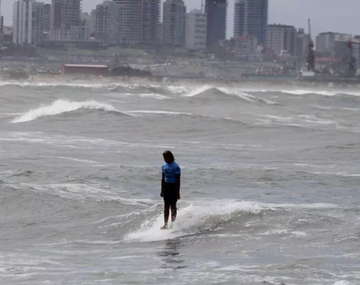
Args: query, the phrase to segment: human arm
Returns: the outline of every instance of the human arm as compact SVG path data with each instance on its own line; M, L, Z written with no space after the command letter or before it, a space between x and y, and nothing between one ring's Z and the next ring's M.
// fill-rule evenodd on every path
M177 174L179 175L176 175L176 183L177 199L180 200L181 198L180 194L181 180L181 174Z
M164 186L165 182L164 173L162 173L161 189L161 191L160 196L163 197L164 195Z

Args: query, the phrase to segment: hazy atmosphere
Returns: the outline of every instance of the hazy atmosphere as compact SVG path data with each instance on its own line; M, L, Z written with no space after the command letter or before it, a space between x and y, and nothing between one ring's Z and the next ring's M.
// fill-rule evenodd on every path
M233 285L360 285L360 195L360 27L358 23L360 0L247 0L238 5L234 21L234 0L229 0L228 15L226 5L210 6L207 14L191 10L200 8L202 0L166 3L161 10L163 24L159 23L160 0L109 2L99 5L104 0L54 0L52 12L48 0L0 0L6 27L0 34L0 284L39 285L69 284L106 285L199 285L210 284ZM312 37L307 33L308 17L312 20ZM79 13L93 11L90 16Z
M269 23L277 23L293 25L299 28L307 26L307 18L311 17L313 24L313 33L317 34L324 31L345 32L355 34L360 33L357 27L354 23L358 17L358 12L360 9L360 2L357 0L347 0L343 1L333 0L304 0L300 1L296 0L270 0L269 17ZM6 25L11 25L12 21L12 4L15 0L5 0L2 5ZM233 33L233 12L234 0L229 0L228 37L231 37ZM95 5L102 2L102 0L84 0L83 5L84 11L89 11L95 7ZM198 0L185 0L189 10L200 7L202 1ZM50 0L46 0L42 2L50 3Z

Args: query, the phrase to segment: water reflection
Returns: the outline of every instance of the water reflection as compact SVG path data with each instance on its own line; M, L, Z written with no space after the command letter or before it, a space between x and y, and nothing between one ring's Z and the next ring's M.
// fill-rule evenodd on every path
M167 269L172 269L174 270L186 268L185 261L180 253L181 248L185 246L184 245L180 238L176 239L171 239L167 240L164 249L160 252L158 252L158 254L161 258L164 263L161 267Z

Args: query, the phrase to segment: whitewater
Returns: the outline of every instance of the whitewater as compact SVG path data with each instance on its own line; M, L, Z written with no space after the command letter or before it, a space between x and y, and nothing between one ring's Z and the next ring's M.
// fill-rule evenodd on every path
M0 284L189 284L302 285L360 285L360 217L359 183L360 179L360 89L353 87L299 86L234 83L223 84L131 82L92 81L27 81L0 82L0 204ZM181 199L178 204L178 218L168 231L161 231L163 203L160 197L162 154L167 148L173 152L182 169Z

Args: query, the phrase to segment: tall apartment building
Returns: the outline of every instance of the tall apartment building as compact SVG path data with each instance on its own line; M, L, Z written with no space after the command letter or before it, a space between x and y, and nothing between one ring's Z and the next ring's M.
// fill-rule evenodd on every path
M298 62L303 62L306 60L308 53L308 47L310 42L310 38L309 34L306 34L304 29L300 29L297 31L296 46L296 55Z
M75 41L81 39L80 34L81 36L81 0L52 0L51 11L51 40L62 41Z
M166 0L163 5L163 43L174 46L185 46L185 22L186 8L185 4L183 0Z
M207 19L206 14L199 10L192 10L191 12L186 14L185 45L186 49L191 50L206 50L207 28Z
M93 9L90 13L89 24L90 34L90 38L95 37L96 35L96 9Z
M43 18L43 31L46 32L50 32L51 26L51 4L46 4L44 5Z
M97 5L96 10L96 32L95 30L96 38L105 43L115 44L119 42L120 17L120 6L116 2L110 1L105 1L101 4Z
M2 16L0 16L0 45L2 45L4 41L4 17Z
M114 0L120 7L120 21L119 38L122 43L139 43L141 38L140 20L141 18L141 0Z
M249 35L257 38L259 44L266 44L268 20L268 0L235 0L234 30L234 36L245 36Z
M134 43L152 43L157 42L160 13L160 4L161 0L112 0L119 5L120 9L120 15L119 36L120 42L129 44Z
M207 46L210 47L217 43L218 41L226 39L227 14L227 0L206 0L205 7L205 12L207 16Z
M42 42L43 28L43 3L35 2L35 0L18 0L14 2L13 11L13 43L22 45L26 44L37 45Z
M91 16L89 13L85 12L81 13L80 33L80 38L83 40L89 40L91 36Z
M286 52L292 56L296 56L296 47L297 31L294 26L282 25L269 25L267 31L267 46L272 52L278 56Z
M4 28L4 18L1 13L1 0L0 1L0 46L3 43L4 31L3 32Z
M140 29L141 42L148 43L152 43L157 42L157 38L159 33L158 28L159 30L159 24L160 20L161 10L160 0L141 0Z
M0 46L3 42L3 30L4 20L1 13L1 0L0 1Z

